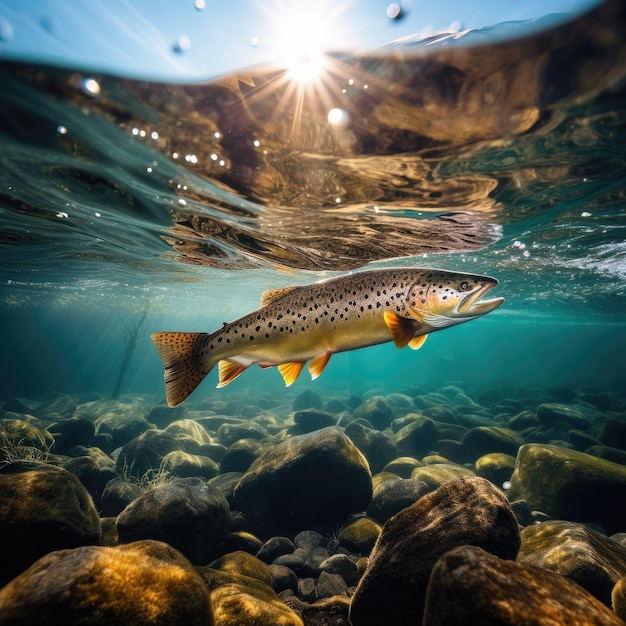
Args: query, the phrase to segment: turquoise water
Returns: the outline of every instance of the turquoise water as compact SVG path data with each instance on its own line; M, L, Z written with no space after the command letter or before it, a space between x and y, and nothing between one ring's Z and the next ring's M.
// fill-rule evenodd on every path
M335 356L321 378L311 384L304 375L286 391L278 372L252 368L227 388L215 392L216 374L212 372L191 398L270 391L290 397L310 387L322 393L360 394L457 383L476 389L569 385L617 389L624 386L626 359L626 214L623 207L626 178L626 17L623 3L615 0L571 20L542 21L533 35L517 24L400 43L369 51L333 53L325 59L315 83L300 82L282 66L269 62L202 82L155 82L100 73L90 66L36 65L14 58L4 48L0 71L0 319L2 325L0 399L93 391L107 395L121 382L121 392L163 398L162 366L148 336L156 330L210 331L258 306L263 289L305 283L366 267L391 266L438 267L496 276L505 305L482 319L434 334L419 352L399 351L391 344ZM127 356L131 357L121 381L120 371Z

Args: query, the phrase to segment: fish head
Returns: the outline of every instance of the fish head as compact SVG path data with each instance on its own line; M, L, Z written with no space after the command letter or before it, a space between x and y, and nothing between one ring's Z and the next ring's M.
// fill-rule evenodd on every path
M483 299L483 296L498 284L497 279L491 277L464 273L434 270L424 274L411 287L408 293L408 305L412 315L433 330L458 324L485 315L500 306L505 301L502 297Z

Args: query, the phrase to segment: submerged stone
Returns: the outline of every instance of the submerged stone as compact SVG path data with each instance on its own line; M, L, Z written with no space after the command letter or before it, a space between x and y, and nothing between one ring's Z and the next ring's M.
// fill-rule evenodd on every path
M398 626L421 624L428 581L433 566L444 553L457 546L467 544L480 546L503 558L514 559L520 546L519 528L515 517L504 495L487 480L474 476L460 476L445 483L387 521L369 559L369 563L353 597L350 612L352 626L378 626L383 623Z
M610 607L612 589L619 580L626 575L626 547L622 547L606 536L581 524L565 521L549 521L526 527L521 533L522 544L517 559L519 563L532 565L553 571L569 578L577 583L605 604Z
M440 558L432 570L426 599L423 624L430 626L466 626L470 624L480 624L484 626L538 626L550 624L585 626L623 626L623 622L612 611L575 583L552 572L498 558L477 546L465 545L449 551Z
M233 508L242 511L248 520L261 528L269 531L294 530L315 527L327 528L344 520L348 514L364 510L371 496L371 476L366 459L345 434L339 428L331 427L300 436L293 437L264 451L245 474L235 488L233 498Z
M0 570L0 585L5 584L44 555L55 550L100 543L101 527L98 513L88 492L78 479L69 471L46 464L30 462L16 462L0 468L0 542L2 546L2 566Z
M185 555L193 564L203 564L215 556L222 539L227 533L229 521L229 504L220 491L197 478L178 479L159 485L147 492L132 503L118 516L116 525L121 543L145 539L154 539L165 541Z
M0 590L0 623L6 626L28 626L32 624L88 624L92 626L109 626L113 624L132 624L136 626L211 626L213 622L209 597L204 583L187 559L167 544L155 541L142 541L115 547L92 546L56 551L41 558L28 569Z
M538 509L555 519L599 523L610 533L623 530L626 526L626 511L624 505L626 498L626 467L582 452L547 444L526 444L520 448L508 493L510 500L526 500L531 509Z

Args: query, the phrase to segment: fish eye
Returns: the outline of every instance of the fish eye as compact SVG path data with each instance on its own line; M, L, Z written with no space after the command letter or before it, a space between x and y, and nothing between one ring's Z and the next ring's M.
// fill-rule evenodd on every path
M469 281L465 280L460 283L458 287L458 291L462 291L461 292L469 290L471 288L471 284Z

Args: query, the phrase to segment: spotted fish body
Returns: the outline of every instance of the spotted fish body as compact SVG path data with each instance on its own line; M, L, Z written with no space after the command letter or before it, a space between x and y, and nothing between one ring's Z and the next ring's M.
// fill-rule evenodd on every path
M296 380L306 362L313 379L317 378L326 366L332 354L392 341L401 349L407 345L414 349L420 348L429 333L484 315L501 305L503 298L479 301L485 293L497 285L496 278L434 269L390 268L358 272L306 285L267 291L263 295L260 308L210 333L159 332L151 335L165 368L166 395L169 406L176 406L185 400L217 363L219 370L219 388L229 384L252 364L267 367L277 366L288 386Z

